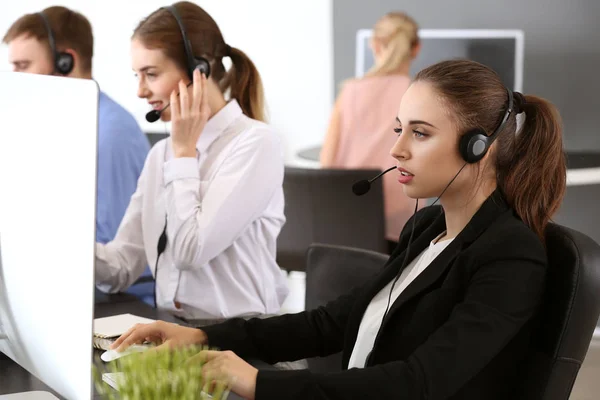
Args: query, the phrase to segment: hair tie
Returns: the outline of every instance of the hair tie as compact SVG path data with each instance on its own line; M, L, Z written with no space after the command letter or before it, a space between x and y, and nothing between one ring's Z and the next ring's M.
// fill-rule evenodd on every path
M523 109L526 102L525 96L522 93L518 92L514 91L516 92L513 92L514 104L514 111L517 115L525 111Z
M231 55L231 51L232 51L231 47L227 44L225 44L225 56L230 57Z

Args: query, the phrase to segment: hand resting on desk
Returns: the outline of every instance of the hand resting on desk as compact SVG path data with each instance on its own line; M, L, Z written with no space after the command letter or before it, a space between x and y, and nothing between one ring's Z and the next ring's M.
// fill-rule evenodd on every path
M197 360L205 363L202 368L202 374L207 380L215 382L225 382L232 392L246 399L254 400L255 396L258 370L231 351L218 351L204 350L192 358L189 362L193 362Z
M258 369L249 364L231 351L202 351L189 362L200 361L206 362L202 368L203 375L208 379L227 383L231 391L247 399L254 399ZM115 349L120 353L135 344L140 344L144 342L152 342L158 345L155 349L181 347L193 345L207 345L207 336L201 329L187 327L162 321L158 321L150 324L137 324L126 332L112 344L111 349Z
M170 348L206 344L207 340L206 334L200 329L185 327L174 323L170 323L162 321L158 321L148 324L136 324L122 335L111 345L111 349L122 352L132 345L147 342L151 342L157 345L156 349L168 347Z

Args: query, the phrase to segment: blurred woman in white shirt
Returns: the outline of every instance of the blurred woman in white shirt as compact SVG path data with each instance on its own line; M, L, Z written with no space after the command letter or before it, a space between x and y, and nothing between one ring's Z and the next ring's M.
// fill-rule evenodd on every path
M277 313L288 293L285 277L275 261L277 237L285 220L282 184L284 171L283 152L277 135L264 121L263 91L259 73L246 54L226 43L216 23L201 7L189 2L180 2L171 6L158 9L140 22L132 37L131 46L132 66L139 80L138 96L147 100L154 110L147 118L173 122L171 135L154 146L149 154L135 192L114 240L104 245L96 243L96 285L104 292L120 292L131 286L149 264L156 281L155 297L157 306L185 319L220 319ZM222 61L226 57L231 58L231 68L226 70ZM186 49L184 37L189 41Z

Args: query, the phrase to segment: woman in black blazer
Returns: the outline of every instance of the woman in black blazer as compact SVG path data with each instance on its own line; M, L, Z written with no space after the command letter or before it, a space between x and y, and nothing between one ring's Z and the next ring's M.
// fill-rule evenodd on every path
M441 206L429 206L416 213L403 229L397 246L382 272L360 288L314 311L263 319L238 319L196 330L162 322L134 327L114 344L121 349L148 338L159 338L165 347L203 342L227 351L209 351L204 354L209 361L203 369L213 378L233 381L233 391L249 399L268 399L512 399L530 340L544 288L547 262L544 244L544 228L561 203L566 184L566 170L559 114L547 101L507 90L493 70L472 61L441 62L420 72L402 99L397 118L398 139L391 152L398 165L398 178L409 198L439 198ZM343 351L343 372L318 375L307 370L258 371L241 358L256 358L272 363L333 354ZM526 113L518 133L516 115Z

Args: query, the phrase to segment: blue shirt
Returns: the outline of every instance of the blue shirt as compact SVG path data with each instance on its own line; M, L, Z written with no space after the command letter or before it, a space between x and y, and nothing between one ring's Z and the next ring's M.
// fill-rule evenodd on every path
M131 196L136 190L137 182L143 168L145 160L150 148L149 141L132 115L119 104L102 92L100 92L99 99L98 130L98 151L97 196L96 242L107 243L114 238L120 223L129 204Z

